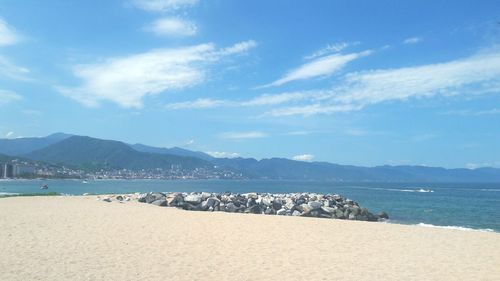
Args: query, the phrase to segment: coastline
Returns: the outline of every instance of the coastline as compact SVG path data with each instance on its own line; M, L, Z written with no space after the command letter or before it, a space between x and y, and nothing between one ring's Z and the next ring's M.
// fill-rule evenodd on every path
M273 277L278 280L295 280L304 279L329 280L341 277L346 280L498 280L500 259L500 234L496 232L466 231L450 229L383 223L244 214L195 212L152 206L131 201L123 203L97 201L95 196L52 196L48 197L13 197L0 199L0 251L0 280L59 280L63 279L82 280L160 280L175 276L175 280L213 279L224 280L253 280Z

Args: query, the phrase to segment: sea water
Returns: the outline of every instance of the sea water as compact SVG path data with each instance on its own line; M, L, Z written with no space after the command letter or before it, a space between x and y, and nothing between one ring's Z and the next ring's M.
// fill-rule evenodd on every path
M218 192L230 191L238 193L251 192L285 193L298 192L336 193L356 201L373 212L386 211L390 217L389 223L415 224L425 227L441 227L468 230L493 231L500 232L500 184L406 183L348 183L313 181L288 181L238 180L95 180L87 182L80 180L1 180L0 185L0 194L17 193L33 193L56 192L74 195L79 195L85 193L102 194L109 193L126 193L155 191L174 192L188 192L195 191ZM46 190L41 190L40 187L46 184L50 187Z

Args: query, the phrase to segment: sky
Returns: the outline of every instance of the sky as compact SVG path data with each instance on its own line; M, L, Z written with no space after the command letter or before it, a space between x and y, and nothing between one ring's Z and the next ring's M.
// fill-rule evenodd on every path
M500 167L500 1L320 1L154 0L67 1L63 0L0 0L0 137L11 138L46 135L62 132L164 147L179 147L208 153L216 157L247 157L262 158L281 157L303 161L320 161L365 166L388 165L422 165L455 168Z

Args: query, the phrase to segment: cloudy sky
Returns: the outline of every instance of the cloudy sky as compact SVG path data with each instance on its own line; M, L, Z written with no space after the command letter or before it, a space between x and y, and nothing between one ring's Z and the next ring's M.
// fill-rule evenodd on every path
M494 1L420 1L348 1L316 1L147 0L74 1L0 0L0 137L44 136L54 132L64 132L166 147L176 146L208 152L217 157L283 157L304 161L321 161L368 166L381 165L422 165L452 167L500 166L500 2Z

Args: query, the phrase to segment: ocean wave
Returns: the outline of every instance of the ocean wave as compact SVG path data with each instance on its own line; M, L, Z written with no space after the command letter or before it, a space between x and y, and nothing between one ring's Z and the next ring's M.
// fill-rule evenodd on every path
M387 188L365 188L368 189L376 190L389 191L407 192L428 193L433 193L434 191L430 189L425 189L421 188L417 189L405 189Z
M19 193L14 193L4 192L0 192L0 196L6 196L19 195Z
M500 192L500 189L478 189L481 191L496 192Z
M488 232L494 232L494 230L492 229L487 228L483 229L476 229L467 227L459 226L441 226L423 223L418 223L417 226L433 228L450 229L466 231Z

